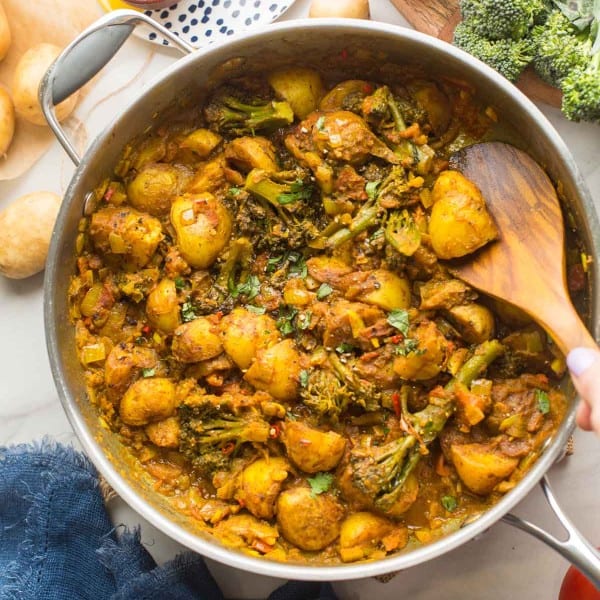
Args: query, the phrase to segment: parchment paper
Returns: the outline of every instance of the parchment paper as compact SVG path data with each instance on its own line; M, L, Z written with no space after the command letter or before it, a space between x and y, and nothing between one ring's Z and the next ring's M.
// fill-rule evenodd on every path
M18 61L25 51L34 45L45 42L64 47L69 43L84 29L101 15L102 11L95 0L2 0L11 31L12 43L7 55L0 63L0 83L10 91L14 71ZM43 155L53 141L54 136L48 127L33 125L17 116L15 136L5 158L0 158L0 180L13 179L23 174Z

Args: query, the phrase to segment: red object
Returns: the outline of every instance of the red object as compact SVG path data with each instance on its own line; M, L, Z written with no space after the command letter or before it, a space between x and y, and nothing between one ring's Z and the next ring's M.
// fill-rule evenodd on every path
M402 409L400 400L400 396L398 392L393 392L392 396L391 397L392 403L396 416L400 417L402 412Z
M145 335L147 335L151 332L151 328L149 325L145 325L142 329L142 333Z
M566 573L562 583L559 595L558 600L600 600L600 592L576 567L571 566Z

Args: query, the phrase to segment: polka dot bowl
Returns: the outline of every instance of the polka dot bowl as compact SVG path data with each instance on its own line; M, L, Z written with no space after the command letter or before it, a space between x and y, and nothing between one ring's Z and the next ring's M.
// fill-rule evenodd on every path
M246 30L253 27L267 24L278 18L293 4L294 0L183 0L160 10L146 10L145 13L192 45L198 47L217 41L230 36L239 31ZM158 44L168 45L168 42L153 32L142 31L142 35L147 39Z

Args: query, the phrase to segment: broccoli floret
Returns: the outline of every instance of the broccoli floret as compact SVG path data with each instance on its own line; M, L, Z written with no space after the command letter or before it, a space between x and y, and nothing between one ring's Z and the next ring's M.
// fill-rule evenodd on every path
M477 36L492 40L511 39L518 40L525 36L534 22L542 17L547 10L546 3L542 0L461 0L460 6L463 19Z
M587 121L600 124L600 50L593 55L586 69L576 69L562 80L561 88L563 93L562 110L567 118L574 121Z
M205 117L209 125L221 132L232 133L238 135L253 135L256 131L273 130L291 124L294 119L293 109L286 101L256 101L244 102L224 90L211 99L204 110Z
M349 406L354 405L370 412L380 409L381 392L368 382L358 379L351 369L344 365L334 353L329 353L329 359L330 369L317 369L311 372L308 378L307 384L301 391L301 396L305 405L321 416L329 417L333 422L337 422L340 416Z
M535 53L533 64L538 75L549 84L559 87L565 77L575 70L584 69L590 60L590 53L592 46L589 36L581 33L560 10L555 10L550 13L545 24L533 28L531 36L534 44Z
M278 238L269 245L273 249L278 247L278 240L285 240L288 248L299 248L305 246L319 236L318 224L323 220L323 210L322 203L310 201L315 193L315 188L306 172L300 171L282 172L275 174L259 169L253 169L247 176L244 189L260 201L264 201L266 210L275 215L275 221L270 228L272 235Z
M516 40L508 39L490 40L483 37L479 34L466 22L462 22L456 28L454 35L454 44L490 66L511 81L516 81L526 67L532 60L534 56L534 49L531 40L527 38Z
M209 476L216 470L226 468L230 460L245 443L264 443L269 439L270 425L256 408L234 411L229 402L218 397L205 396L200 399L196 397L183 403L178 410L181 425L180 450L192 463L200 473Z
M454 411L453 392L457 385L469 386L493 361L503 353L504 347L496 339L478 345L471 357L464 363L455 376L444 388L445 393L419 412L412 414L407 409L407 393L401 398L402 408L402 418L406 425L404 435L383 445L376 446L371 443L370 436L365 438L366 442L355 446L350 452L351 479L354 485L373 500L376 507L385 512L392 507L403 491L404 483L419 461L424 448L437 437Z

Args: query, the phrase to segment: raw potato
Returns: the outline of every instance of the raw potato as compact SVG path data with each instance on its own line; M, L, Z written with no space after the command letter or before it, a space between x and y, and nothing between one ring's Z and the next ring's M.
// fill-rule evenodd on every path
M0 273L10 278L17 279L26 278L44 269L52 232L62 199L56 194L49 192L34 192L21 197L15 201L0 213Z
M15 127L15 111L13 102L11 96L4 88L0 87L0 155L4 156L6 153L13 139Z
M370 19L369 3L368 0L313 0L310 7L309 13L309 17L317 18L328 17L337 17Z
M23 54L16 67L13 77L12 92L16 111L18 115L33 124L42 126L47 124L38 99L38 89L41 81L47 70L60 53L61 48L52 44L42 43L32 47ZM71 114L77 102L80 93L76 92L55 107L55 112L58 120L63 121Z
M12 37L5 10L2 4L0 2L0 61L6 56L12 41Z

